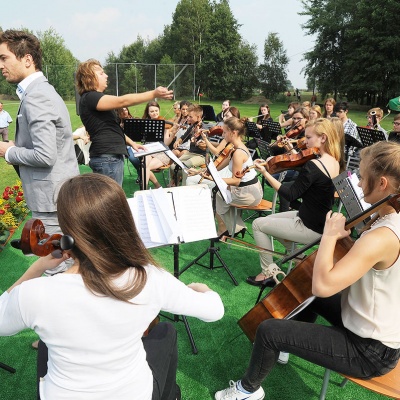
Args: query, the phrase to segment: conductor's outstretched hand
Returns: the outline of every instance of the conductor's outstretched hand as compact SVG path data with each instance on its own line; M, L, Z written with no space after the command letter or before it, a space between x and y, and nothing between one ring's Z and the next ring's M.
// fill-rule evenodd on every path
M171 99L172 99L173 95L173 90L168 90L168 88L160 86L155 89L156 98Z

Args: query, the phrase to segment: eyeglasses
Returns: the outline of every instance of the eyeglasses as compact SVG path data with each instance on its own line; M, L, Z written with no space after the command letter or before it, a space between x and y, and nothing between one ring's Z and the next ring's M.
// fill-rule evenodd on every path
M392 123L396 126L400 126L400 122L394 122Z

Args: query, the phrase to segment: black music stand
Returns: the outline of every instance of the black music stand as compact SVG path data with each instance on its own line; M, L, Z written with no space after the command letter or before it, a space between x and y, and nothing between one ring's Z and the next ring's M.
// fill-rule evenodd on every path
M246 122L247 134L247 138L260 138L260 130L257 128L256 123L249 121Z
M267 121L262 121L262 125L264 129L262 129L261 136L261 138L269 143L272 141L270 140L276 140L278 136L278 135L282 135L281 125L277 122L276 122L269 120L265 120Z
M139 142L143 144L151 142L164 142L165 120L147 119L125 119L124 122L124 134L134 141ZM139 174L140 184L140 189L145 191L146 187L146 163L145 156L140 157L140 170Z
M367 147L377 142L382 141L386 141L386 138L383 132L379 130L357 126L357 130L362 142L362 147Z
M201 106L203 110L203 118L202 116L203 121L210 121L217 122L217 119L215 114L214 109L212 105L201 105Z

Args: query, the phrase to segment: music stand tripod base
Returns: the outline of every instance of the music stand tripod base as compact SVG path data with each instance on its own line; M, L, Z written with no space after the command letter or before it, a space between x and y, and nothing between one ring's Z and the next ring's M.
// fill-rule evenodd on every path
M219 253L219 247L215 246L216 238L212 238L210 241L210 246L202 253L198 257L188 264L182 269L180 271L180 275L184 272L189 268L195 264L211 270L219 268L224 268L230 277L233 282L235 286L239 286L237 281L228 267L222 258ZM208 254L209 254L210 256L208 265L203 264L198 261ZM222 265L216 266L214 264L214 256L216 256Z
M15 369L5 364L0 362L0 368L1 368L11 373L15 373L16 371Z

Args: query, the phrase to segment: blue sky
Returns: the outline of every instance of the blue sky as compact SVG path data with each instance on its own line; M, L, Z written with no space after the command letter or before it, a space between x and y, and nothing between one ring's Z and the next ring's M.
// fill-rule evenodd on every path
M98 0L24 0L7 2L2 7L0 26L4 29L25 27L35 32L44 31L52 27L64 38L66 46L81 61L91 58L96 58L103 62L110 51L118 54L122 47L135 41L138 35L152 39L162 33L165 25L170 25L178 0L154 0L150 1L136 0L116 0L112 1ZM283 44L290 59L289 70L289 78L295 87L305 88L305 79L300 72L304 65L301 61L303 53L313 48L313 38L304 34L300 24L306 23L306 18L298 15L302 9L301 0L230 0L231 9L240 26L240 33L244 39L257 46L260 59L262 60L264 42L269 32L276 32Z

